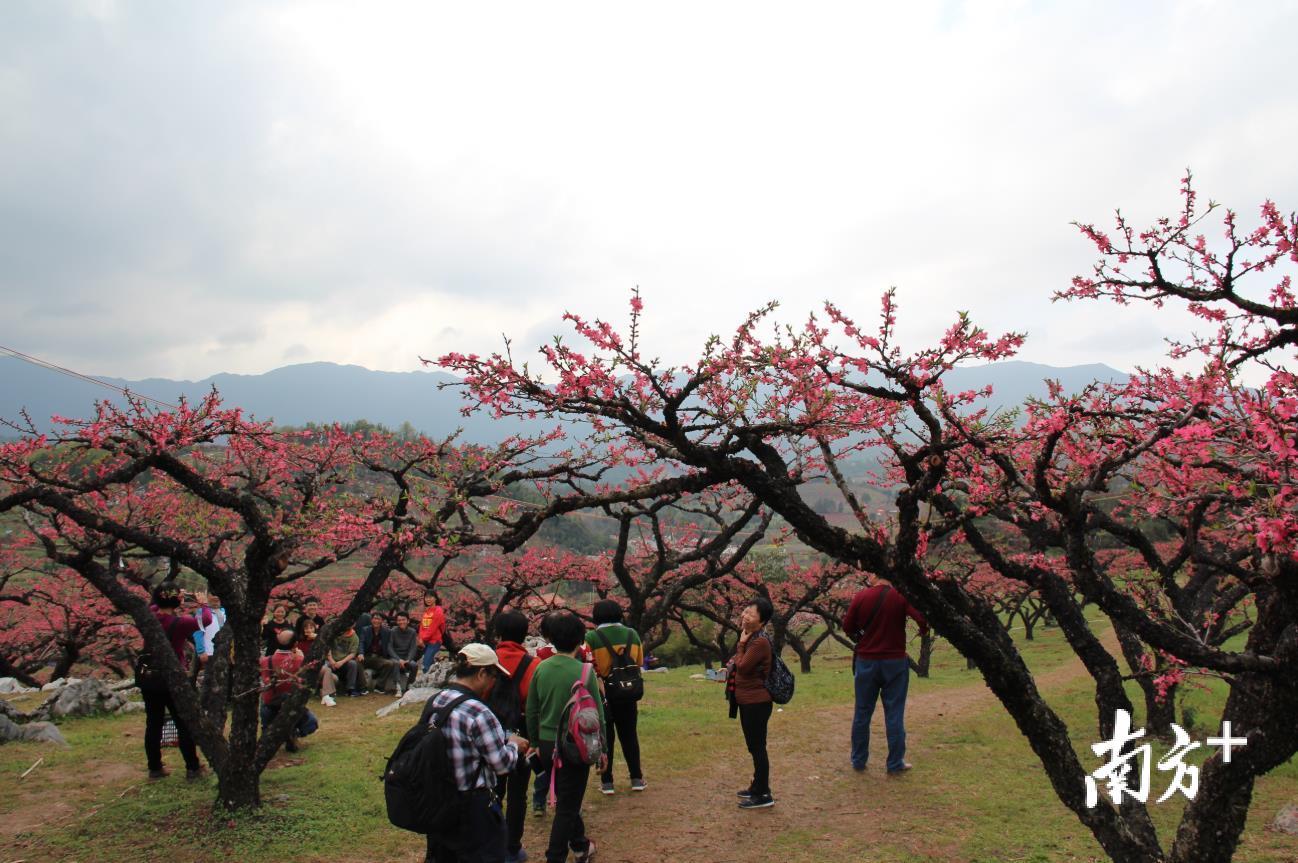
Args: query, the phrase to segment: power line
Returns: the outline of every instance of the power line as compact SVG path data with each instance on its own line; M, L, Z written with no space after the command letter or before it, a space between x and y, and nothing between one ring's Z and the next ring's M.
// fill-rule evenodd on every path
M178 406L120 387L108 382L86 375L48 361L27 354L12 348L0 345L0 351L5 353L19 360L41 368L68 376L74 379L104 387L129 398L134 398L174 410L179 410Z

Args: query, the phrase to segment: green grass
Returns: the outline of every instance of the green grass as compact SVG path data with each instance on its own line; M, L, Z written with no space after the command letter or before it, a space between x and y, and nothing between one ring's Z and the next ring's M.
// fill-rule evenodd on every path
M416 715L412 707L382 720L372 715L380 700L342 699L335 710L318 708L322 726L301 755L263 774L263 810L234 818L212 814L214 779L189 784L177 775L156 784L144 780L141 715L75 720L61 726L71 745L67 750L24 743L0 746L0 854L0 861L166 860L170 863L248 861L416 860L423 840L387 825L377 774L396 740ZM1073 815L1058 802L1035 756L1003 710L986 696L980 677L948 645L938 647L930 679L911 678L911 695L930 705L908 724L916 772L899 780L844 770L847 729L843 721L852 699L849 656L839 648L816 658L812 675L799 675L797 696L772 727L773 740L793 741L822 728L834 751L817 752L817 775L796 790L824 802L824 810L860 807L861 815L828 814L786 824L759 838L772 859L799 861L1038 861L1103 860L1098 846ZM648 675L640 735L652 791L638 802L651 807L653 791L693 789L723 766L743 764L745 756L736 724L728 720L721 686L689 678L700 667ZM1298 767L1291 762L1259 781L1249 825L1237 861L1291 861L1298 858L1298 841L1263 828L1278 807L1298 797ZM1045 687L1051 703L1067 722L1088 769L1099 765L1087 747L1096 740L1093 693L1085 677ZM1055 629L1043 629L1035 641L1021 643L1021 652L1036 675L1049 674L1073 658ZM683 810L697 824L639 823L645 855L626 859L658 859L653 842L677 829L710 831L714 802L700 801L699 811ZM587 811L593 830L613 830L625 797L607 798L588 794ZM1204 718L1224 695L1220 682L1186 695ZM1182 805L1173 802L1153 809L1166 845ZM786 772L775 779L785 789L800 781L788 767L789 753L772 750L773 758ZM1161 794L1166 775L1154 771L1154 795ZM17 777L39 758L45 760L23 780ZM179 757L171 751L166 758L179 774ZM534 857L540 841L528 834ZM868 855L855 840L868 837Z

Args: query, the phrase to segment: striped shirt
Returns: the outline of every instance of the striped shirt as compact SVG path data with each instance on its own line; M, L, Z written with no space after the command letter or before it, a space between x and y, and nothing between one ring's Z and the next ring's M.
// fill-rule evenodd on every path
M449 755L459 790L466 791L476 788L495 789L497 775L509 773L518 763L519 755L516 745L509 741L506 733L490 709L475 696L464 702L452 711L443 730L447 739ZM433 713L465 693L463 689L452 687L435 694L429 705L429 723Z

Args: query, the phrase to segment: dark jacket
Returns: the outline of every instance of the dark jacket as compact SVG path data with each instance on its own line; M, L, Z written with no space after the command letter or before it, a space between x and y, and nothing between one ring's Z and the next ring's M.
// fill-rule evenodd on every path
M385 625L377 634L379 638L375 638L375 633L372 627L358 631L360 642L360 653L367 657L372 655L386 658L388 654L390 631Z

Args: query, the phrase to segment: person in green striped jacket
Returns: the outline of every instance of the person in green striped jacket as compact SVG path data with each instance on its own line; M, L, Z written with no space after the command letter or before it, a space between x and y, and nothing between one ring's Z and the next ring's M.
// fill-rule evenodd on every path
M604 599L595 603L592 612L596 628L586 633L586 643L593 653L596 671L602 681L608 677L614 666L614 651L625 652L628 660L638 667L643 665L643 650L640 637L636 631L623 623L623 609L615 599ZM637 729L638 715L638 701L606 698L605 706L608 735L608 763L601 777L601 793L611 796L615 791L613 779L613 752L615 741L620 741L622 753L626 762L633 792L642 792L647 788L642 769Z

